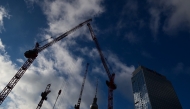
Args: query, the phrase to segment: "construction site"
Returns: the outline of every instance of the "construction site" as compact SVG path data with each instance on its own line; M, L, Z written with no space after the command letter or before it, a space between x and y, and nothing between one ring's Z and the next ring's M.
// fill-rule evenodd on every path
M190 4L189 0L120 0L116 2L115 0L19 0L1 0L0 5L0 109L189 109L190 105L189 101L190 93L190 89L187 83L190 83L190 64L189 60L190 32Z
M92 19L89 19L79 24L73 28L59 36L55 38L49 42L41 46L37 41L36 44L34 48L25 52L24 55L27 59L27 61L22 65L18 71L14 76L4 88L1 92L0 95L0 105L2 104L9 95L13 89L19 81L27 71L27 70L30 66L40 54L40 52L41 52L61 40L65 38L69 37L69 35L84 26L87 26L89 30L89 34L90 34L99 55L101 62L100 64L102 64L105 70L105 74L107 75L107 80L105 80L105 84L106 84L108 89L107 98L107 109L113 109L114 105L114 90L118 89L114 81L115 77L115 73L111 72L107 61L103 54L100 45L102 44L99 44L92 27L90 23L91 23ZM81 84L81 89L77 91L79 92L79 95L77 103L73 104L73 108L76 109L80 109L80 106L83 101L82 97L84 88L85 86L85 81L87 76L88 70L90 66L90 62L87 62L86 65L85 67L84 65L83 80ZM36 109L41 109L39 108L43 107L43 102L44 102L48 99L48 95L53 91L55 90L51 89L51 83L46 83L48 84L44 84L45 92L44 90L41 94L41 99L37 105ZM97 95L98 91L98 79L93 83L97 83L93 86L94 88L94 98L92 98L92 103L88 105L90 109L98 109L98 102L97 104L98 99ZM56 109L56 103L58 99L59 101L59 97L64 89L65 88L61 89L60 89L54 103L52 108L55 109ZM46 89L45 87L46 85Z

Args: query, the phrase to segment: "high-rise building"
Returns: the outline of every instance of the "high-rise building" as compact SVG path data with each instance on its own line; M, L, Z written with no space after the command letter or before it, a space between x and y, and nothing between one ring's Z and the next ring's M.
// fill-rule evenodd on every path
M182 109L182 107L176 94L172 85L170 81L166 79L166 77L154 71L149 69L142 66L139 66L132 74L132 78L131 78L133 90L134 100L135 109Z

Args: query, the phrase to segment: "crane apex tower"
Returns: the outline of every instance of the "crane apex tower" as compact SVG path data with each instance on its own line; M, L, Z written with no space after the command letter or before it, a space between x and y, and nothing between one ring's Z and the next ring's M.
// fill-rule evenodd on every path
M166 77L158 73L143 66L139 66L132 74L132 79L131 77L133 92L135 109L182 109L182 107L177 96L173 87L170 81L166 79Z

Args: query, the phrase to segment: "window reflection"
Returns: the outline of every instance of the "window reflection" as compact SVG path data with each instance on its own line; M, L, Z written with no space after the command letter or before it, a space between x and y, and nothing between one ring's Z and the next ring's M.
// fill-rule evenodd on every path
M144 80L142 71L138 72L135 76L134 75L132 79L133 83L132 81L133 87L134 101L136 102L134 102L135 104L135 109L151 109L151 108L148 95L146 87L145 80Z

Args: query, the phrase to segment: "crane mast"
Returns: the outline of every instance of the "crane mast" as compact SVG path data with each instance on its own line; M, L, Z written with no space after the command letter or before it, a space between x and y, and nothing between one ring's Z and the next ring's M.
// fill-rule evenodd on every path
M95 95L95 99L97 97L97 93L98 85L98 80L97 78L96 84L96 88Z
M86 78L86 77L88 70L89 63L87 63L86 68L86 70L84 76L82 85L79 97L78 102L75 106L75 109L80 109L80 106L82 94L83 91Z
M24 54L26 58L28 58L27 60L14 76L2 91L1 90L0 97L0 106L2 103L8 95L12 90L17 83L29 67L38 55L38 53L42 51L46 48L59 41L67 36L73 32L89 22L93 20L92 19L88 19L90 20L87 20L81 23L72 29L68 31L60 36L56 38L50 42L41 47L40 48L38 43L36 43L36 47L32 50L26 51Z
M48 84L44 92L41 93L41 97L42 97L36 109L40 109L42 106L44 100L47 100L47 95L51 92L50 89L51 84Z
M107 66L106 61L99 45L97 38L96 38L92 28L90 24L91 23L87 23L87 25L89 28L89 30L91 34L92 38L95 43L95 44L100 56L100 58L104 67L104 69L105 69L109 79L109 81L106 81L106 83L108 87L108 109L113 109L113 89L114 91L117 87L115 83L114 84L115 73L113 73L111 74L109 70L108 65Z

